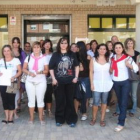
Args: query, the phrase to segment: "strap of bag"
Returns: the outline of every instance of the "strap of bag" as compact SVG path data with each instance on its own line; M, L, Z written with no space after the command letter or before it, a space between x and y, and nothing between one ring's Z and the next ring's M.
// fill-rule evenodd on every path
M7 68L6 62L4 57L4 62L6 70Z

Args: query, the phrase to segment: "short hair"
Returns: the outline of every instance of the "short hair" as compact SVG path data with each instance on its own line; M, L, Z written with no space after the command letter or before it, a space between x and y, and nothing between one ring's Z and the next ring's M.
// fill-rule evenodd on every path
M133 42L133 50L135 47L135 40L132 38L127 38L124 43L125 48L127 51L128 47L127 45L129 41Z
M32 47L32 48L36 45L40 46L41 49L41 47L40 42L37 41L33 42Z

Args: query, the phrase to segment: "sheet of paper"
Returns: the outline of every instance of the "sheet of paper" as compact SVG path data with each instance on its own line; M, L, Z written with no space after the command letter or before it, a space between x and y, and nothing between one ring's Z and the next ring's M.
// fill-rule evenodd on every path
M0 77L0 85L6 86L10 86L11 84L12 70L10 70L6 69L7 70L3 69L5 70L1 70L0 73L2 73L2 75Z

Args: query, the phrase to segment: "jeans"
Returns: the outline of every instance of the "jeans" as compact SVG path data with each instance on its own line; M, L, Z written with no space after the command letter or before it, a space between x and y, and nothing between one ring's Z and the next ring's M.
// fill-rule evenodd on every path
M131 84L129 80L124 80L126 81L114 81L114 89L118 100L118 104L120 111L120 113L118 119L118 125L124 126L125 122L126 115L127 111L128 99L131 87Z
M107 104L108 94L108 92L100 92L94 91L93 94L93 105L98 106L99 106L101 100L101 104Z
M132 81L131 83L132 87L131 92L133 103L133 108L130 110L128 111L131 113L135 113L137 108L137 90L139 82L140 81Z

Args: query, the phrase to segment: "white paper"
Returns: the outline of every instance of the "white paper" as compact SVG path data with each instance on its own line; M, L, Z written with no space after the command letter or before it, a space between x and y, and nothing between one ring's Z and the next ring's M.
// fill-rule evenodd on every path
M6 86L10 86L11 84L12 70L4 69L5 70L1 70L0 73L2 73L2 75L0 77L0 85Z

